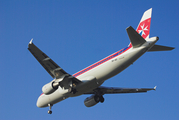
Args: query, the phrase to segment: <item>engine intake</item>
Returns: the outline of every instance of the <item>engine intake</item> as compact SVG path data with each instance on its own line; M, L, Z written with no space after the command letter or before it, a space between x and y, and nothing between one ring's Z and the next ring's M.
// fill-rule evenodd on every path
M51 81L53 82L48 83L42 87L42 92L47 95L52 93L58 89L59 83L57 82Z

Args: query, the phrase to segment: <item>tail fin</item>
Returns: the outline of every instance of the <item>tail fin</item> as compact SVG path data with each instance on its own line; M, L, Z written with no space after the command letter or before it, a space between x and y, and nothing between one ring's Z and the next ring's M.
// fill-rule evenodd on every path
M151 18L152 12L152 8L151 8L146 11L144 13L136 30L144 39L148 39L149 38L150 28Z
M144 13L142 17L136 30L136 32L131 26L126 29L131 42L130 42L129 46L132 46L134 48L138 47L144 43L149 40L150 26L151 22L152 8L151 8L146 11ZM164 46L158 45L154 45L154 46L150 48L151 49L147 51L167 51L172 50L175 48L173 47Z
M152 12L152 8L151 8L146 11L144 13L142 17L136 30L138 34L139 33L145 40L149 38L150 29L151 19ZM132 44L130 43L128 46L129 46Z

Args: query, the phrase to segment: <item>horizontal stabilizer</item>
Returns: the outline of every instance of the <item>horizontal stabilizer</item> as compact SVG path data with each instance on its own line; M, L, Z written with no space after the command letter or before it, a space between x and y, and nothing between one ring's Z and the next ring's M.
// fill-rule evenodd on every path
M146 40L140 35L130 26L130 28L129 26L126 30L128 34L130 40L133 47L134 48L141 46L142 44L146 42Z
M152 51L150 52L155 51L167 51L175 49L173 48L175 47L170 47L158 45L154 45L149 51Z

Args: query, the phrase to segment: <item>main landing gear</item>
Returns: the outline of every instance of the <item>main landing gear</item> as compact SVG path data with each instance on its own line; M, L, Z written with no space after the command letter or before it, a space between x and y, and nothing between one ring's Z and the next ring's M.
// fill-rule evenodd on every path
M72 87L71 87L67 90L71 93L74 94L78 91L74 88Z
M75 94L77 91L75 87L76 87L76 84L74 82L68 90L70 93Z
M53 105L52 104L48 104L49 107L48 114L52 114L52 113L51 109Z
M95 90L95 94L94 98L97 103L99 102L103 103L105 99L104 100L103 94L100 90L96 89L98 90Z
M104 102L104 98L101 94L100 96L96 95L95 94L94 98L96 102L100 102L103 103Z

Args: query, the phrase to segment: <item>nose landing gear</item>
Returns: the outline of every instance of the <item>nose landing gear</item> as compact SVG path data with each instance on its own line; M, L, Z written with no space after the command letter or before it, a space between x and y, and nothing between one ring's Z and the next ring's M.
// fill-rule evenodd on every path
M48 114L52 114L52 113L51 109L53 105L52 104L48 104L49 107Z

